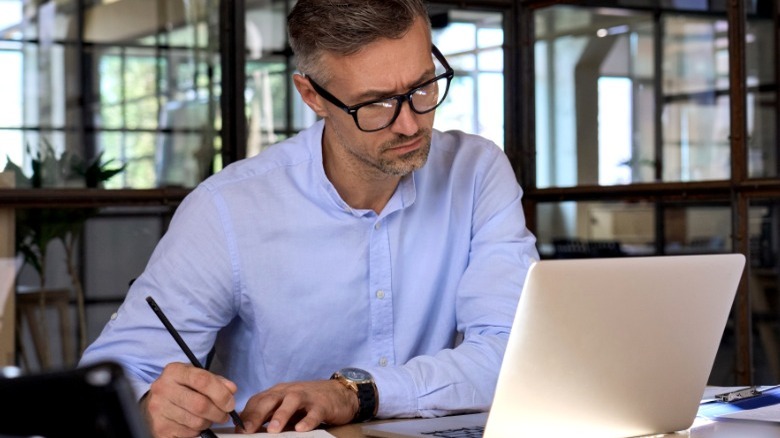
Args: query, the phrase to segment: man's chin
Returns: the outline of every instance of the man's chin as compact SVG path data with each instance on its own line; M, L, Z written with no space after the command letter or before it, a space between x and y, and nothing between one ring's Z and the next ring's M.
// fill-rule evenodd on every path
M427 161L430 148L430 144L429 143L420 148L409 152L398 157L391 161L386 162L384 166L382 166L385 173L397 176L404 176L423 167Z

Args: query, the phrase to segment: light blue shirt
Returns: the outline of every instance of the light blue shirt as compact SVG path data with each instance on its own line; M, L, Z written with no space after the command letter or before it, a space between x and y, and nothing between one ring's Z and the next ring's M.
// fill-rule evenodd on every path
M237 408L241 408L251 396L281 382L329 378L334 371L351 365L371 372L379 389L379 417L434 416L489 408L509 332L527 269L538 258L534 238L526 228L517 180L505 154L496 145L483 138L454 131L433 133L429 159L422 168L403 178L381 214L348 206L324 174L321 143L324 123L320 123L254 157L235 163L203 182L183 201L145 269L129 290L125 301L84 355L81 363L113 359L124 366L140 398L168 362L189 362L144 300L152 295L202 363L216 341L215 371L237 383Z

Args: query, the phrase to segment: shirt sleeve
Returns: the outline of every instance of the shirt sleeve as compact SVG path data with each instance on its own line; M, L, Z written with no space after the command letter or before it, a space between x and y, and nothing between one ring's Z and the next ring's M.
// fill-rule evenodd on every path
M175 362L189 363L188 359L147 303L145 297L152 296L202 364L213 346L218 331L233 318L236 298L231 250L225 237L226 229L221 218L219 201L202 186L190 194L177 209L168 231L155 249L145 270L133 283L123 303L107 324L98 338L83 354L80 365L102 361L113 361L122 365L138 397L142 396L168 363Z
M433 355L415 357L403 365L392 367L374 367L367 369L375 379L379 395L378 417L428 417L488 410L492 401L497 379L522 286L529 266L538 258L534 236L527 230L521 202L522 192L505 154L497 151L492 162L480 177L475 186L469 262L458 286L456 304L456 315L459 333L463 334L463 341L455 348L443 350Z

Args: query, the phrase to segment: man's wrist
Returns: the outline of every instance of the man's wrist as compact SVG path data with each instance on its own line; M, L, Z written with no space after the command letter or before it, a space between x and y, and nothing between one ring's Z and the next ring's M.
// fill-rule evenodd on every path
M349 422L353 422L360 410L360 404L357 392L339 380L334 378L329 379L335 387L334 391L335 391L343 397L343 406L349 407L351 416Z
M375 417L378 409L378 393L372 376L366 371L355 368L344 368L334 373L330 378L338 381L356 395L358 404L358 408L351 422L361 422L369 420Z
M150 393L152 391L148 391L142 395L138 402L139 409L142 415L149 425L151 425L151 421L152 419L150 414L148 405Z

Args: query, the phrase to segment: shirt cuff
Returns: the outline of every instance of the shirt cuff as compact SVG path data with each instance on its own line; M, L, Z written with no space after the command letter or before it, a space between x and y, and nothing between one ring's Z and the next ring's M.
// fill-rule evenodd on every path
M418 408L417 403L416 390L413 376L406 370L402 367L379 367L375 368L366 369L372 376L377 387L379 408L378 406L377 418L388 418L413 417L417 415Z

